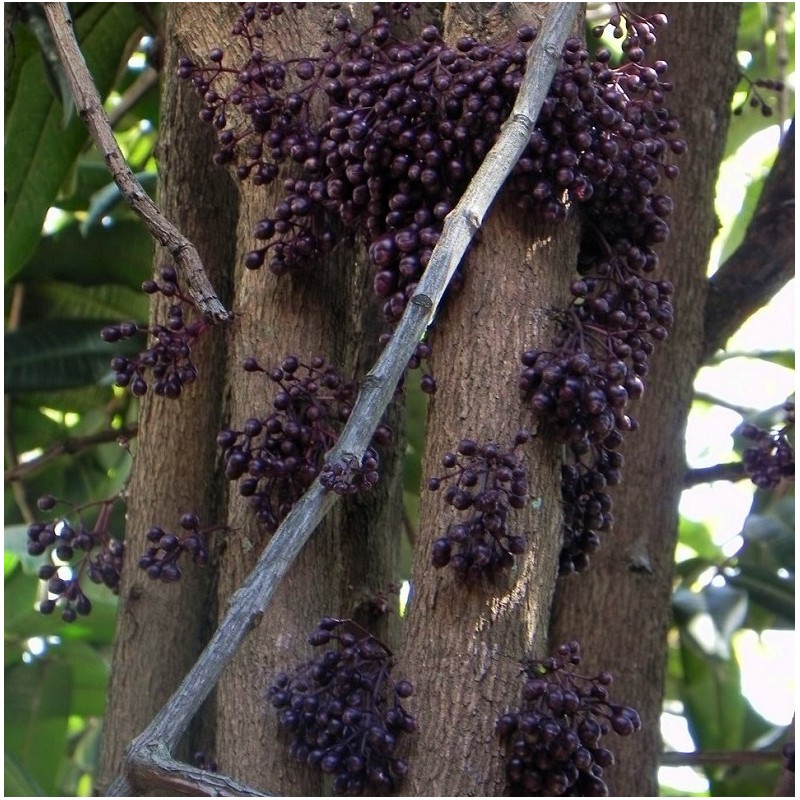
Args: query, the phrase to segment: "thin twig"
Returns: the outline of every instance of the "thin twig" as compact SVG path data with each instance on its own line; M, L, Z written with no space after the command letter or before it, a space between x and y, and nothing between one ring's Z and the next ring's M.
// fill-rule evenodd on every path
M128 88L121 97L119 101L108 114L108 120L111 127L115 127L120 120L146 95L149 90L158 84L159 76L158 72L152 67L147 67Z
M30 460L18 463L5 471L3 483L7 484L24 479L34 472L62 455L72 455L94 445L133 438L137 435L138 427L135 423L118 429L108 429L91 435L70 437L53 443L40 455Z
M690 469L685 472L683 483L683 488L686 489L705 483L724 480L734 482L747 478L748 476L744 470L744 466L742 462L727 462L717 464L709 467Z
M758 409L752 408L727 401L705 392L695 392L693 400L703 402L712 406L716 406L733 411L746 419L751 417L758 413Z
M532 131L560 59L562 48L582 4L559 3L551 5L541 28L528 53L526 75L510 117L503 126L501 135L470 183L461 200L445 220L441 238L393 336L363 383L358 398L336 447L328 455L329 459L352 458L359 463L420 339L432 321L447 286L488 209L528 143ZM316 480L278 528L242 586L231 596L229 610L207 646L173 696L127 750L123 771L107 790L110 796L129 795L134 774L146 774L154 744L172 751L186 727L217 682L223 670L251 629L259 623L272 594L318 524L338 499L338 494L326 492Z
M779 762L783 760L782 752L769 750L753 751L741 750L743 751L697 752L663 752L659 759L660 766L742 766L747 765Z
M178 266L193 303L205 318L214 322L228 322L233 317L225 308L212 287L195 246L166 219L135 177L120 151L107 116L74 34L73 24L66 3L45 3L45 10L66 74L76 101L76 106L122 194L156 240L167 250Z

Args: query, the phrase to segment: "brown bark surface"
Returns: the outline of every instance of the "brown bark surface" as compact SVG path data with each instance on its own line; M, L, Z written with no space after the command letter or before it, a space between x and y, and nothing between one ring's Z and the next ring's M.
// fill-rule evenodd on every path
M519 699L521 659L544 651L559 548L560 516L557 447L537 438L522 448L529 473L531 503L523 510L512 512L512 525L527 536L529 548L504 580L470 589L457 581L450 567L437 570L430 563L431 545L455 518L455 512L442 501L443 489L433 493L422 487L419 530L415 547L406 637L399 672L416 686L411 705L420 727L409 745L411 769L402 791L408 795L449 796L501 795L505 785L505 755L493 728L497 717ZM445 452L453 452L461 437L508 447L518 429L531 427L531 415L520 406L518 383L521 353L526 347L544 346L554 331L546 309L564 304L567 290L563 275L571 269L577 254L576 226L535 226L511 201L501 196L490 210L480 240L466 257L464 288L450 297L432 335L433 369L439 389L430 402L422 478L443 474L441 459ZM451 41L468 32L484 38L507 38L522 21L536 21L537 4L450 4L445 15L445 36Z
M340 501L319 528L271 599L264 618L229 666L217 688L216 741L214 753L221 770L266 791L287 794L326 794L320 775L290 759L265 693L273 676L315 656L306 639L323 615L354 617L380 635L386 635L389 623L373 614L368 599L395 581L402 526L401 501L402 412L394 407L388 421L396 433L395 448L381 448L381 481L369 494ZM240 364L250 355L269 369L292 353L307 364L313 356L322 355L348 379L362 377L377 357L382 318L372 291L372 276L363 255L344 245L303 273L278 279L265 267L255 272L243 268L244 255L256 245L251 231L257 221L270 214L283 188L280 180L268 190L241 183L239 223L227 234L237 242L233 263L235 292L230 305L238 318L232 334L227 365L225 426L238 430L247 418L267 416L277 387L263 374L244 373ZM221 550L218 595L220 616L225 612L226 602L251 570L268 539L233 482L228 485L230 535ZM264 24L266 56L282 58L308 51L329 36L334 10L322 6L301 11L288 7L283 15ZM205 9L185 5L176 32L181 41L191 42L205 21ZM239 10L229 5L214 32L216 43L228 50L230 23ZM370 9L364 6L358 12L363 21Z
M413 707L420 727L410 747L412 768L404 791L411 795L501 795L505 784L504 754L493 729L496 717L516 702L521 687L520 662L525 655L543 654L559 549L560 517L557 447L538 439L524 448L533 503L514 514L513 525L528 538L529 548L505 581L472 589L458 583L449 567L437 571L430 563L431 545L455 518L438 493L423 491L412 575L413 595L410 602L401 673L415 684ZM505 203L492 211L482 242L467 259L465 289L451 299L432 340L438 390L430 405L423 477L442 474L441 458L463 437L508 446L518 428L530 426L530 416L520 408L516 378L521 350L547 341L553 330L541 308L563 302L563 285L555 273L576 258L575 229L519 234L519 213ZM537 244L525 245L533 237Z
M185 565L183 580L173 585L151 580L136 564L147 548L145 533L153 524L176 532L181 514L196 512L205 526L225 522L218 505L221 493L211 480L216 456L215 436L219 426L226 331L212 328L203 336L192 357L199 374L198 381L176 401L147 394L140 405L138 447L129 488L125 558L105 726L104 749L98 783L101 791L119 768L121 756L132 739L145 728L185 675L205 643L213 621L212 572ZM237 198L235 185L224 171L205 169L213 154L214 135L197 121L198 101L184 80L179 82L173 68L165 68L159 148L160 172L159 204L163 212L197 247L212 282L225 302L233 251L233 238L219 234L235 226ZM174 39L167 37L164 63L174 65L182 52ZM158 321L164 321L169 303L159 295L150 314ZM168 6L166 27L169 31L178 12ZM155 262L156 269L168 263L160 249Z
M656 773L661 745L659 722L664 683L666 638L668 628L679 501L684 473L684 431L702 351L707 259L717 226L713 203L715 183L727 131L730 98L737 79L735 51L739 6L727 2L668 6L669 26L660 33L658 55L671 65L667 76L676 86L668 101L680 120L690 151L677 161L682 173L668 189L677 207L670 221L671 238L658 250L662 275L676 283L674 332L653 354L645 395L635 412L641 430L627 437L624 447L625 463L622 485L613 492L615 524L586 573L559 580L550 639L554 645L573 638L581 641L586 674L608 668L614 675L612 698L639 709L644 724L643 731L612 744L618 763L605 774L611 795L651 796L657 793ZM663 11L662 6L636 7L643 16Z

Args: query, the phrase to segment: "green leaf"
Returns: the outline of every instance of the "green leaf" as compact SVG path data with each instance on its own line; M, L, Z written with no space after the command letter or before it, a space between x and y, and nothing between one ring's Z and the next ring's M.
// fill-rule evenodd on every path
M47 660L37 660L30 664L21 663L5 670L5 742L8 750L42 788L45 794L56 794L56 778L66 751L66 738L71 696L71 676L69 671Z
M140 223L134 220L114 220L109 227L94 227L86 237L82 235L77 222L72 223L47 236L42 237L30 259L16 278L27 283L45 280L60 280L83 286L102 284L121 284L139 291L142 281L152 276L153 241Z
M21 642L9 641L7 636L4 649L4 668L7 669L10 667L22 662L25 649Z
M754 565L743 564L737 574L726 575L726 581L731 585L747 592L751 602L756 603L769 612L777 617L776 623L781 623L782 627L793 628L795 621L795 582L793 577L782 578L774 571Z
M747 764L725 770L716 770L723 774L721 778L714 777L710 780L708 797L764 797L768 795L768 788L777 786L781 770L779 759L773 759L760 764Z
M26 300L42 311L37 314L37 320L51 319L114 320L131 320L146 322L148 314L148 299L142 292L121 285L111 284L87 287L68 282L47 281L30 285L26 295Z
M80 226L81 233L85 236L101 219L112 211L123 199L122 195L117 184L112 181L107 183L92 196L86 217ZM157 182L157 174L152 171L135 173L135 176L147 193L152 197L155 193Z
M95 773L99 763L103 739L103 730L102 723L97 720L88 720L86 728L76 744L73 759L77 768L84 772Z
M88 208L93 194L100 190L109 182L109 172L107 166L98 152L94 149L90 149L81 153L70 175L67 183L61 187L61 191L55 203L55 207L64 211L83 212Z
M34 608L37 596L39 580L27 575L20 564L5 577L4 584L5 632L7 639L18 633L21 639L26 638L27 628L18 624L20 620L30 618L31 613L37 613Z
M61 424L43 413L38 406L32 406L22 402L14 402L12 406L12 419L13 443L16 453L25 453L40 448L44 448L53 441L64 438L68 433Z
M742 531L742 535L747 544L763 543L768 544L780 538L786 533L788 529L785 522L772 515L752 513L746 518Z
M420 490L422 478L422 456L424 448L428 402L428 396L422 392L418 380L408 379L405 384L406 446L404 455L403 478L404 491L403 493L404 515L411 528L416 530L419 523L419 512ZM409 535L403 535L401 541L399 572L401 579L409 579L411 574L412 550Z
M54 92L57 96L63 110L63 124L66 128L75 113L75 103L66 72L61 62L55 40L48 24L45 12L43 7L32 3L32 7L26 6L24 15L29 28L38 41L48 82Z
M723 660L731 657L731 638L734 632L740 628L746 616L747 610L747 593L728 585L716 586L709 583L701 591L695 592L680 586L673 594L672 602L675 615L681 627L682 635L691 637L697 648L706 654Z
M739 665L734 655L726 660L711 658L699 652L692 638L681 627L680 632L680 655L683 668L682 697L685 711L690 731L699 751L735 750L740 748L745 714L745 701L741 693Z
M63 412L73 412L79 414L87 413L112 401L119 402L118 394L124 390L116 389L110 386L95 384L88 386L68 389L32 392L16 396L15 401L19 404L24 403L33 408L47 408ZM132 396L128 396L134 405L136 401Z
M45 793L34 777L9 751L5 749L4 754L4 796L16 797L45 796Z
M679 523L679 541L691 549L701 557L709 561L719 561L722 554L721 548L714 544L709 528L702 522L694 521L681 516Z
M740 245L744 239L747 229L752 219L769 170L765 168L760 174L754 177L747 187L742 205L734 219L724 243L719 258L719 263L723 264ZM774 155L770 162L774 160Z
M143 344L138 337L111 345L101 339L99 333L102 326L98 322L79 320L47 320L23 327L5 335L5 391L11 393L55 390L78 387L103 381L111 382L112 376L110 365L111 358L118 354L134 355Z
M20 563L20 559L13 553L6 550L4 552L4 577L6 577L18 567L16 566Z
M677 575L681 578L684 585L691 585L703 573L716 566L717 560L710 560L700 557L693 557L682 561L676 564L675 569Z
M62 125L63 110L50 89L42 60L36 48L29 45L18 49L19 63L15 65L14 95L6 116L5 141L5 281L10 280L19 272L36 247L45 217L87 139L87 132L82 119L74 118L65 129ZM138 26L138 16L130 3L96 3L88 7L75 21L76 32L86 61L101 97L108 94L119 67L119 60L126 43ZM18 41L30 35L18 24L14 32Z
M80 640L66 640L60 645L48 651L48 657L72 675L70 715L83 717L102 716L105 711L107 685L111 667L96 648Z
M37 576L39 566L43 563L41 557L37 556L32 556L28 554L27 545L28 538L27 534L28 528L28 524L14 524L12 525L6 525L4 529L4 548L6 553L13 554L18 560L24 573L29 576Z

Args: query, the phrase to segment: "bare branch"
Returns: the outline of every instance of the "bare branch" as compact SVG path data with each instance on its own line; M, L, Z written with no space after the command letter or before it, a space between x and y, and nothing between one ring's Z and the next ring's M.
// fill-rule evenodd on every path
M684 476L683 487L687 489L700 484L723 480L735 482L747 478L742 462L728 462L714 465L710 467L691 469L687 470Z
M164 217L135 177L119 149L101 100L74 35L73 24L66 3L45 3L45 10L59 54L76 101L76 106L99 150L103 155L115 182L134 211L143 221L153 237L167 250L178 266L192 300L205 318L217 323L231 321L232 315L225 308L212 287L195 246Z
M752 314L767 303L794 275L795 226L794 221L795 194L794 179L795 143L793 121L770 173L766 180L754 214L741 245L736 250L710 279L705 311L703 360L709 359L745 321Z
M72 455L94 445L129 439L135 437L138 431L138 426L134 424L117 429L109 429L94 434L67 438L52 444L40 456L24 462L17 463L6 471L4 475L4 483L7 484L24 479L34 472L62 455Z
M144 97L149 90L158 84L159 79L159 75L157 71L151 67L147 67L127 89L109 114L108 119L109 123L112 128Z
M270 796L232 778L182 763L171 758L163 745L152 744L146 748L148 757L142 761L132 760L131 765L132 778L143 793L168 795L232 797L237 796Z
M335 448L328 454L329 458L354 457L359 463L417 345L433 319L446 288L489 207L529 141L531 133L559 62L563 46L581 5L577 3L553 3L528 54L526 74L516 102L498 140L481 165L457 206L446 218L440 240L394 334L372 370L365 377L358 399ZM146 730L136 738L128 750L127 764L137 763L144 770L152 745L164 746L170 752L250 630L258 624L275 589L320 521L335 503L339 495L326 492L317 480L297 503L270 540L244 584L232 595L228 612L213 637L175 693ZM119 776L108 790L110 795L130 795L131 781L142 779L133 774Z
M706 404L730 410L738 414L744 418L748 418L759 412L758 409L748 407L729 402L710 394L703 392L695 392L694 396L694 400L706 403Z
M661 754L659 761L662 766L741 766L755 764L771 763L782 760L782 755L780 751L772 751L768 750L758 751L745 751L699 752L665 752Z

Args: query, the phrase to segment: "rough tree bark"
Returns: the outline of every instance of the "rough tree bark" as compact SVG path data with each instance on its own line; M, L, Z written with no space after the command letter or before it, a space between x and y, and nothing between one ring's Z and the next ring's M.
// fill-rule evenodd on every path
M204 525L217 523L222 484L211 482L216 456L213 432L219 428L226 347L226 331L217 328L208 332L192 355L202 379L175 402L147 393L140 406L138 445L128 495L126 550L105 727L113 735L106 735L98 783L102 791L118 769L124 748L148 723L178 685L213 631L214 605L211 570L200 570L188 565L179 584L167 585L149 579L136 563L147 547L145 533L152 524L176 531L181 513L196 512ZM212 281L227 302L234 251L234 237L219 235L219 231L234 229L238 199L235 184L224 171L205 168L213 155L214 135L197 123L199 103L188 85L173 78L174 69L165 69L159 147L160 169L159 199L162 210L196 245ZM180 54L172 37L166 37L164 64L175 64ZM160 297L151 310L152 319L163 321L168 303ZM160 252L155 262L156 268L167 263Z
M368 599L396 580L402 524L401 467L403 450L402 411L396 405L387 421L396 432L395 448L382 448L382 479L372 492L340 502L317 530L271 600L264 618L245 643L217 686L214 755L222 771L265 790L291 794L322 794L322 781L313 771L300 769L286 757L285 744L277 737L277 723L264 694L270 677L312 655L306 638L323 615L353 617L377 634L387 636L387 621L376 615ZM244 255L255 246L252 231L256 222L271 212L282 188L263 189L244 182L239 187L240 212L236 225L216 228L218 235L236 243L231 261L235 291L230 304L236 315L224 379L226 397L223 427L240 428L245 419L267 415L276 387L264 374L244 373L240 364L250 355L270 369L291 352L306 362L321 354L347 378L362 376L377 358L382 319L372 291L372 276L363 255L342 245L328 258L302 275L277 279L265 268L254 272L243 268ZM251 570L268 538L234 484L230 484L227 523L232 531L219 549L218 608L223 615L227 600ZM229 49L231 24L241 11L236 5L190 4L171 16L169 28L181 51L202 60L212 45ZM329 8L298 10L288 7L281 16L265 24L265 56L281 59L307 52L330 35L333 14ZM368 5L356 11L361 24L369 17ZM228 483L218 471L213 481Z
M661 746L659 723L666 665L665 658L679 503L684 472L684 431L691 400L694 377L701 363L707 262L717 225L714 209L714 188L726 138L731 95L738 78L735 54L739 5L727 3L667 7L670 23L659 35L658 56L670 64L668 77L676 86L667 101L680 120L689 153L676 161L682 173L669 189L677 209L669 222L673 235L658 251L662 274L675 282L675 327L669 338L653 354L646 392L634 414L640 420L640 430L626 438L623 483L613 492L615 524L586 573L559 580L550 637L553 645L573 637L581 642L587 673L606 668L615 675L612 696L640 711L644 724L642 732L614 743L617 764L607 772L611 795L650 796L657 794L657 765ZM663 6L635 7L643 15L663 11Z
M502 794L505 784L505 757L494 730L495 719L519 698L521 661L524 656L543 655L560 545L559 449L540 438L526 447L532 505L513 514L512 525L528 536L529 548L504 584L470 589L456 582L451 568L435 569L430 562L431 546L453 519L453 510L444 504L440 493L421 489L420 520L413 561L412 590L400 672L414 682L419 730L410 745L412 769L403 790L410 795L473 796ZM545 347L555 331L546 311L567 303L567 280L577 255L577 226L546 226L522 219L520 210L501 196L490 211L480 239L466 259L464 288L450 298L434 329L432 366L439 388L429 405L422 479L443 473L441 458L463 438L509 446L518 429L531 427L533 417L520 404L517 379L521 352L527 347ZM485 40L509 38L522 22L536 22L541 4L479 4L450 4L445 14L445 38L451 42L468 33Z

